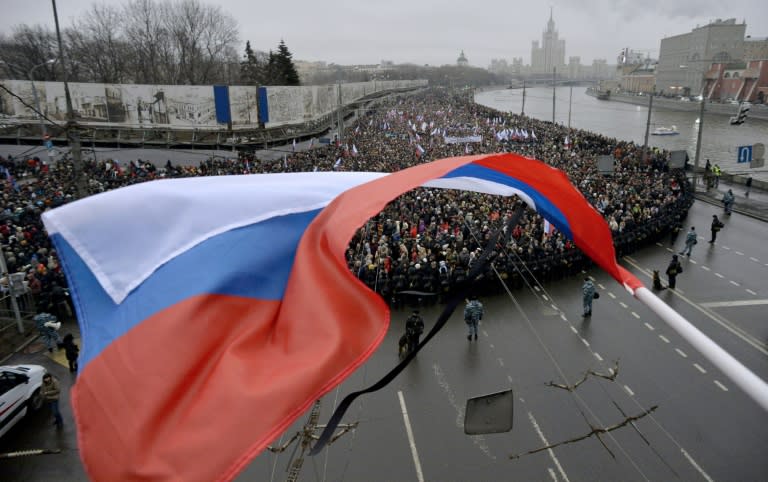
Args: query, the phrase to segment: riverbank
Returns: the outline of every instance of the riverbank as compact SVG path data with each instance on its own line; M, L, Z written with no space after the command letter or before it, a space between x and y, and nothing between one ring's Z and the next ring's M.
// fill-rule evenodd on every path
M699 112L701 107L699 102L682 101L677 99L672 99L656 96L653 102L653 109L660 109L672 111L687 112ZM735 116L738 111L738 105L732 104L725 104L713 102L706 102L705 109L706 113L728 116ZM637 95L611 93L610 98L606 101L611 101L643 106L648 106L650 98L646 95L641 96ZM758 119L764 121L768 121L768 106L759 104L751 106L748 116L749 119Z

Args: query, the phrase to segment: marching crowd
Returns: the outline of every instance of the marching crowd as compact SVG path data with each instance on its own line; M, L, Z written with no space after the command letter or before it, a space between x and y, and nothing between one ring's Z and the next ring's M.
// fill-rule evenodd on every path
M308 150L289 149L281 160L266 160L243 154L236 159L208 160L196 165L157 164L140 160L123 163L114 160L86 163L84 167L89 195L139 182L176 177L332 170L393 172L420 163L452 156L501 152L514 152L538 159L564 171L611 227L618 256L679 231L693 198L683 173L668 169L668 152L652 149L644 157L642 146L518 115L499 112L472 102L465 94L446 89L430 89L416 94L396 96L354 119L340 140L328 145L311 142ZM463 280L494 231L502 227L522 200L462 191L419 188L400 196L358 230L350 243L346 257L350 268L361 280L393 304L402 304L410 296L437 301L455 283ZM66 282L54 250L39 218L42 212L74 200L76 193L72 164L63 160L50 165L38 159L0 159L1 186L3 199L0 215L0 238L9 273L24 272L28 287L36 302L47 306L55 316L66 316L71 309L66 293ZM501 289L494 272L517 288L530 280L546 281L575 274L591 263L569 240L529 209L496 249L493 265L489 264L479 290L485 294ZM610 154L614 160L613 174L598 171L597 157Z

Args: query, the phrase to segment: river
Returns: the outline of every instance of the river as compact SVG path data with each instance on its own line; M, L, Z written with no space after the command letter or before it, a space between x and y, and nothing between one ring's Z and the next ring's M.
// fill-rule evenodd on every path
M578 86L572 88L564 86L555 88L555 119L558 124L569 125L569 109L571 126L623 140L632 140L641 145L644 141L648 111L647 106L640 106L614 101L602 101L586 94L586 87ZM705 113L700 160L702 167L708 158L713 163L718 163L725 172L736 174L748 173L757 179L768 181L768 167L750 169L747 163L737 163L738 147L760 142L768 146L768 122L749 118L745 123L739 126L730 126L728 116ZM649 136L649 145L671 150L687 150L693 164L698 133L698 113L663 110L654 108L651 117L651 128L676 126L680 134L673 136ZM505 112L522 113L523 89L505 89L475 93L475 102ZM552 121L553 93L551 87L526 88L525 105L525 114L534 118L547 121ZM734 115L737 109L734 105Z

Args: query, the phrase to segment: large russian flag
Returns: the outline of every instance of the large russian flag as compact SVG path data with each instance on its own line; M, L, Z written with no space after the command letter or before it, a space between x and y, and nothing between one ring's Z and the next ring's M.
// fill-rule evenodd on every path
M43 219L57 249L70 284L83 338L79 377L72 391L81 455L89 476L95 480L166 480L203 481L231 479L308 408L362 364L382 342L389 325L389 309L380 298L352 275L343 255L355 230L400 194L419 186L462 189L502 195L518 195L570 238L603 269L632 291L642 283L616 263L610 231L602 218L560 171L538 161L513 154L445 158L391 174L336 172L208 177L148 182L96 195L45 213Z

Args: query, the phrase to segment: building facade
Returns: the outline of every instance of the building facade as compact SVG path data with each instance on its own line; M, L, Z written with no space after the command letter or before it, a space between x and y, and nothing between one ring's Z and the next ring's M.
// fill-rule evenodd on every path
M768 99L768 60L753 60L746 62L742 61L729 63L713 63L705 75L705 90L709 99L722 101L726 100L747 101L757 104L764 104Z
M658 67L656 71L656 81L657 89L662 95L675 96L684 96L697 95L702 91L704 75L713 63L726 63L742 59L744 54L744 37L746 29L746 23L737 24L735 18L724 20L719 19L704 26L698 27L687 33L661 39Z
M538 41L532 41L531 62L531 74L552 74L554 67L562 71L565 66L565 39L559 39L559 34L555 27L552 10L547 25L546 30L543 32L541 46Z

